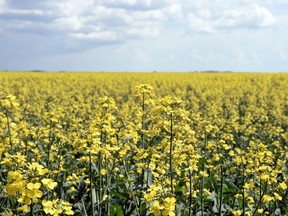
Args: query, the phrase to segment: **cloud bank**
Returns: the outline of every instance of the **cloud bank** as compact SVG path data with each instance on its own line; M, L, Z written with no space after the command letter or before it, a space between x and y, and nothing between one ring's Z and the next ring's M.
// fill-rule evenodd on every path
M239 1L243 3L237 5L228 3L232 1L184 1L160 0L156 1L148 0L103 0L99 1L89 0L71 0L67 1L63 0L45 0L41 1L35 0L30 0L20 3L16 0L1 0L0 5L0 14L1 32L6 31L17 31L32 32L36 34L49 34L66 37L81 41L110 42L122 42L130 39L141 38L151 38L159 36L163 24L172 20L176 20L186 26L189 30L198 32L211 33L225 29L250 28L248 29L272 27L276 20L273 14L266 8L258 3L254 3L249 1Z
M125 52L126 57L146 67L147 64L156 65L161 63L173 66L175 62L179 64L188 65L184 60L194 62L195 65L223 62L229 60L229 56L222 52L225 45L232 47L228 51L234 55L234 61L244 62L247 57L248 46L255 47L255 51L249 49L251 59L261 59L261 54L257 54L263 42L271 52L278 53L282 60L286 55L288 48L274 42L278 47L272 49L268 47L275 36L273 32L280 31L284 32L287 26L285 21L287 17L284 8L288 4L287 0L241 0L237 1L225 0L140 0L29 0L22 1L15 0L0 0L0 31L2 52L0 56L3 60L10 58L20 62L22 58L34 57L53 58L57 55L72 55L76 52L87 52L94 49L98 49L97 54L107 52L117 51L113 59L124 60L122 56ZM242 49L244 38L247 42L246 50ZM6 65L4 60L0 61L0 65ZM180 49L188 54L184 56ZM263 32L267 35L262 38ZM122 47L116 50L117 45ZM102 47L108 47L105 51ZM139 60L142 55L143 61ZM32 59L30 63L35 64Z

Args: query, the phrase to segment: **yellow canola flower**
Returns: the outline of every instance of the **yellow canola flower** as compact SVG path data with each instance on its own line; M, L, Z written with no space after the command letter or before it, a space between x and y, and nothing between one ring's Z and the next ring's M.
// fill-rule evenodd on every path
M46 168L43 167L45 166L38 164L40 163L34 162L31 164L30 164L29 168L30 170L35 172L39 175L41 176L47 173L48 171L48 169Z
M17 170L15 171L9 171L8 174L8 182L13 182L11 181L22 179L22 175L23 176L20 172L21 171Z
M254 186L254 182L253 179L250 179L249 182L244 184L243 188L246 189L251 189L252 190Z
M153 92L153 87L151 85L145 84L139 84L141 85L137 85L135 88L136 93L142 96L141 94L146 93L152 94L150 93Z
M41 186L41 183L28 183L27 185L27 189L22 191L21 197L18 200L18 202L23 203L27 204L25 205L29 205L32 203L30 202L36 203L39 201L37 200L43 196L43 194L41 190L39 190Z
M242 211L240 210L235 210L232 212L233 216L241 216L242 215Z
M258 209L257 211L260 215L261 214L264 212L264 209L260 208L262 209Z
M166 197L163 201L159 202L159 200L155 200L152 204L152 205L149 209L150 213L151 213L156 216L175 216L175 207L176 199L173 197Z
M46 179L42 179L41 181L44 187L47 189L53 190L57 185L57 182L55 182L51 179L44 178Z
M2 159L2 161L0 163L1 165L4 164L8 166L9 167L13 167L14 165L14 164L11 157L9 157L11 156L5 153L4 154L6 157Z
M246 198L247 202L250 204L254 204L254 198L250 196L249 196L247 197Z
M281 202L282 198L278 193L274 193L274 196L276 200L280 200Z
M74 213L72 209L72 204L68 203L68 202L56 199L56 200L51 201L49 200L42 200L42 203L43 209L46 214L49 214L54 216L65 215L74 215Z
M219 161L220 159L220 157L218 153L216 153L213 157L214 162L215 161Z
M200 171L199 174L201 177L208 177L209 176L207 172L203 171Z
M242 194L236 194L233 196L237 199L238 198L242 198Z
M269 203L269 202L274 200L275 199L271 196L265 194L263 197L263 203L265 204Z
M231 158L232 157L235 155L233 150L230 150L228 154Z
M61 201L61 204L60 205L63 210L65 215L74 215L74 211L72 209L72 204L69 204L71 203L65 201Z
M161 185L158 185L152 184L147 192L144 192L144 198L146 203L150 203L162 189Z
M7 184L6 189L7 193L9 197L13 196L17 196L15 195L19 192L20 194L23 190L24 192L24 186L26 185L26 181L20 179L12 183Z
M102 175L106 175L107 174L107 170L105 169L101 169L100 174Z
M29 211L29 209L28 205L24 205L22 206L17 208L18 213L19 212L21 212L25 213Z
M210 191L205 188L204 187L203 191L205 195L206 196L208 196L212 193Z
M283 182L279 184L279 188L283 189L281 190L286 190L287 188L287 186L285 182Z
M262 173L260 176L260 179L263 181L268 181L270 176L266 173Z
M144 194L144 198L147 203L150 203L154 198L157 194L157 191L155 190L151 191L150 193L146 193Z
M152 205L149 209L150 213L154 214L155 216L159 216L161 215L161 211L163 208L163 207L158 200L155 200Z
M56 208L55 210L54 206L57 202L57 200L54 200L53 202L49 200L42 200L42 204L44 212L47 214L49 214L54 215L54 213L56 212Z
M30 191L37 190L41 187L41 184L37 182L38 183L28 183L27 185L27 189L32 190Z
M175 205L176 201L175 197L168 197L166 198L165 199L164 208L163 212L163 216L175 216Z
M225 144L224 143L222 147L226 150L230 150L231 148L229 145Z

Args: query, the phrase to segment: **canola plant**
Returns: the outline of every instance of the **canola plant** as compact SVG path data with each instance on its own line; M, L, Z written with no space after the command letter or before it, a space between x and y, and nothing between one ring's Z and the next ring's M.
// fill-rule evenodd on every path
M0 76L0 216L23 215L28 216L53 215L157 215L169 216L178 215L248 215L288 215L287 167L288 151L288 74L224 73L15 73L2 73Z

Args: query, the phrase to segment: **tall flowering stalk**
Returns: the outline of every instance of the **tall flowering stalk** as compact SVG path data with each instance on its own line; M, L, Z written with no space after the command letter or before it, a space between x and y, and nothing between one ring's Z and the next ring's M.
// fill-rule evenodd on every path
M141 128L139 128L141 148L140 147L136 156L135 154L135 160L139 161L139 167L137 170L139 182L138 184L141 188L145 188L149 187L152 182L152 175L149 169L149 165L151 162L151 158L149 158L149 151L148 149L151 144L151 135L150 137L151 132L149 130L154 125L151 125L153 121L153 116L151 116L151 109L153 109L155 101L155 97L153 87L147 84L140 84L135 87L135 95L136 101L140 103L141 110L135 110L135 115L137 119L141 121ZM136 122L138 126L139 124Z
M146 148L145 139L145 133L147 129L147 125L146 120L149 114L149 106L151 106L154 104L154 100L155 96L154 93L153 88L151 85L145 84L140 84L142 85L137 85L135 88L135 92L136 100L140 102L141 108L141 112L139 113L141 116L141 129L140 133L141 139L141 146L143 149Z
M169 137L169 142L168 140L169 145L168 152L169 170L170 184L170 190L171 194L175 195L174 184L175 186L175 176L174 163L175 165L174 156L174 149L179 147L177 143L179 143L178 140L181 136L180 134L185 131L180 129L191 120L187 117L187 112L184 107L184 102L176 97L171 97L167 96L162 99L160 99L153 113L158 116L157 118L158 122L156 127L159 127L159 132L165 136L166 133ZM180 162L175 161L178 163Z
M11 153L13 153L15 149L14 149L15 147L13 143L13 139L12 134L11 125L13 117L17 112L17 111L19 108L19 104L16 100L16 97L13 95L5 93L1 93L0 96L0 113L1 111L4 115L6 119L7 131L9 140L10 148Z
M109 152L108 149L115 151L116 140L116 130L115 126L116 122L116 114L118 110L115 103L114 99L108 97L104 97L98 99L96 115L96 119L92 123L90 127L91 137L89 143L91 143L90 148L95 150L94 155L96 152L97 158L97 179L94 183L91 174L92 176L92 158L90 153L89 156L89 167L90 183L91 203L95 198L94 191L96 186L97 192L97 204L95 200L93 204L97 206L97 214L102 214L103 209L102 206L102 201L110 198L110 180L111 170L113 166L113 160L110 158L113 152ZM110 204L111 203L107 202L104 207L105 213L109 214ZM92 213L95 214L94 210L94 206L92 206ZM95 144L94 146L93 141Z

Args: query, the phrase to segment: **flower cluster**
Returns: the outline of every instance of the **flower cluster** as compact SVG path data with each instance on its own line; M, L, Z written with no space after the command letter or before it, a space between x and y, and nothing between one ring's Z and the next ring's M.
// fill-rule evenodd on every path
M288 149L288 76L284 74L247 74L221 73L217 74L183 73L124 74L114 73L74 73L69 75L62 73L1 73L0 104L0 215L56 215L161 215L165 216L184 215L287 215Z

